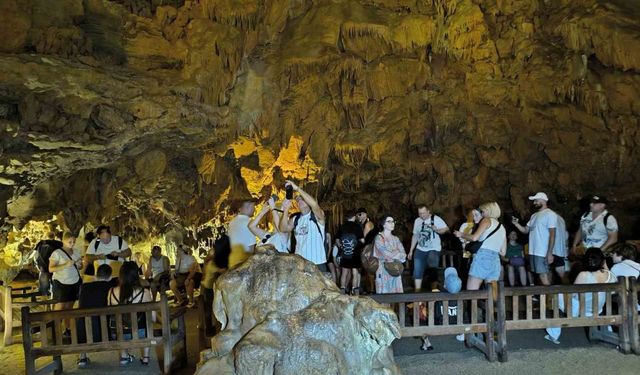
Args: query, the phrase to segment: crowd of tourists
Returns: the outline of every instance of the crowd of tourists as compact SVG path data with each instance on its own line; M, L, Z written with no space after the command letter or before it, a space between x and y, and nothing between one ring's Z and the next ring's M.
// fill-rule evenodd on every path
M64 233L61 242L51 239L41 242L42 247L48 246L50 251L40 249L41 288L45 292L50 289L57 303L55 309L98 307L153 301L170 290L175 297L175 304L195 307L195 293L198 289L204 301L207 334L213 334L212 311L214 281L221 273L242 263L254 253L257 246L268 245L283 253L294 253L314 264L337 284L343 294L403 293L406 287L415 291L444 291L457 294L466 284L466 290L477 290L487 283L504 279L508 285L515 286L615 282L617 276L640 276L640 265L636 261L637 251L633 245L618 241L618 222L607 210L607 200L599 195L591 197L590 210L581 216L578 230L571 241L564 219L549 206L549 197L542 191L528 198L536 209L526 223L515 216L503 223L501 207L495 202L488 202L470 210L459 227L453 231L441 216L434 214L427 205L417 206L417 216L410 227L411 236L408 249L396 234L396 219L390 214L380 215L377 221L370 218L366 208L346 211L342 221L333 235L329 232L326 215L317 200L292 181L286 181L287 198L279 202L276 196L269 197L257 214L255 200L240 201L235 208L236 213L200 265L189 246L179 244L174 269L159 246L153 246L148 262L140 253L133 254L124 238L111 234L110 226L102 225L84 238L84 252L74 251L76 238L70 233ZM443 264L443 249L459 248L454 264ZM547 340L558 344L561 330L547 329ZM129 352L122 351L119 364L127 365L135 359ZM144 348L140 360L142 364L149 364L149 348ZM78 360L79 367L86 367L90 360L83 353ZM423 337L422 350L434 349L427 337ZM403 276L414 284L409 286L403 285ZM593 314L591 303L587 303L587 314ZM65 336L69 334L70 322L66 322ZM143 328L138 337L146 337ZM572 303L574 311L580 303Z

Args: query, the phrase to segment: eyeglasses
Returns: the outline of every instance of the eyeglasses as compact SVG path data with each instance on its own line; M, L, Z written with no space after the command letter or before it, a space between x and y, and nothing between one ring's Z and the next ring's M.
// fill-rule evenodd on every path
M396 222L392 219L389 219L384 222L388 223L392 223Z

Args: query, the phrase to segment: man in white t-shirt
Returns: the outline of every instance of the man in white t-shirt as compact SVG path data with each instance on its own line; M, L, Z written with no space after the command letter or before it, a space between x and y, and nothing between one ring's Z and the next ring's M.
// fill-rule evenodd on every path
M287 181L285 186L290 186L299 194L295 197L300 213L288 216L292 201L285 199L282 204L283 213L280 224L280 231L283 233L291 233L295 238L295 253L315 264L321 272L328 272L325 243L325 215L318 203L314 198L291 181Z
M229 269L243 262L254 252L256 243L256 237L250 232L249 226L250 218L255 214L255 202L252 200L246 200L241 202L238 210L238 214L229 222L228 233L231 249L231 253L229 259Z
M606 206L608 202L605 197L597 196L593 196L590 201L590 212L582 216L580 222L580 228L576 233L573 244L572 253L576 252L577 248L581 243L585 250L591 247L598 247L604 252L618 241L618 224L616 218L607 211Z
M92 264L97 261L98 265L105 264L110 264L116 262L124 262L125 258L129 258L131 256L131 252L126 241L120 237L111 234L110 227L106 225L100 225L96 231L98 238L93 239L88 246L85 254L86 260ZM114 270L120 268L111 266ZM118 277L116 273L114 271L114 277Z
M440 235L446 233L449 229L443 219L436 215L433 215L425 205L418 206L418 213L419 217L414 220L412 241L408 258L414 260L414 264L413 273L415 292L420 292L422 285L422 280L424 276L425 270L439 267L441 247L441 242ZM438 280L430 280L434 282Z
M553 253L556 237L556 231L558 219L558 215L547 206L549 198L544 192L538 192L533 196L529 196L529 200L533 201L534 206L538 208L538 211L532 215L526 226L522 226L517 218L513 217L512 222L517 229L524 234L529 234L529 259L531 271L539 276L542 285L551 285L551 276L549 266L554 263L554 257Z

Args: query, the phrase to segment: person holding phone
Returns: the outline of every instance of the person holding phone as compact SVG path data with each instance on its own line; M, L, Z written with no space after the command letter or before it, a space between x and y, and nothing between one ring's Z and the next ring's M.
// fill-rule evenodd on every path
M299 213L289 216L292 203L292 199L285 199L282 204L283 214L280 223L280 231L284 233L291 233L295 240L295 245L291 250L317 266L321 272L328 272L326 251L325 250L325 214L316 200L301 188L291 181L286 181L285 188L292 192L287 194L295 200L299 209ZM298 192L294 199L293 192Z
M276 203L277 196L271 196L263 206L262 210L250 221L248 227L252 234L259 238L258 245L267 244L271 244L279 252L289 252L289 237L285 234L280 232L278 229L280 222L280 214L276 208ZM259 224L269 212L273 226L273 231L266 230L259 227Z

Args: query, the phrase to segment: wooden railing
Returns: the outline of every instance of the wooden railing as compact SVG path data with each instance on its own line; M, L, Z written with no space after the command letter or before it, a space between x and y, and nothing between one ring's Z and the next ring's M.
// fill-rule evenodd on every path
M163 345L164 364L163 369L165 374L170 373L172 361L172 349L175 344L182 343L182 364L186 364L186 329L184 319L185 309L170 311L166 297L162 296L160 301L156 302L113 306L101 308L65 310L31 313L28 307L22 307L23 340L26 374L30 375L51 372L62 373L61 355L75 353L107 351L140 348ZM53 361L42 368L36 370L35 359L52 355ZM70 337L64 337L62 328L64 320L69 320ZM154 311L158 315L158 319L161 323L161 330L154 329L153 316ZM40 343L37 347L33 339L34 335L40 335ZM171 322L177 320L177 328L172 332ZM143 315L147 323L140 327ZM138 330L144 330L144 334L140 335Z
M507 361L507 331L550 328L559 327L590 327L589 339L594 340L599 340L618 345L625 354L629 352L629 336L626 291L624 278L620 278L617 283L532 287L505 288L501 281L498 289L497 310L498 357L502 361ZM591 295L591 316L587 316L586 311L587 294ZM598 314L600 304L599 293L605 293L603 311ZM608 326L618 326L618 333L609 330ZM572 295L578 295L578 301L573 300ZM578 303L577 307L572 304Z
M438 292L424 293L386 294L372 295L371 297L379 303L387 305L397 313L402 337L453 335L465 334L465 345L476 347L483 352L489 361L494 361L496 347L493 335L495 322L494 305L494 287L491 283L487 290L473 291L466 291L455 294ZM456 321L452 324L449 320L448 311L452 301L456 301L457 309ZM426 319L420 320L420 312L421 306L426 306ZM436 308L441 308L442 318L441 322L436 322ZM412 305L409 310L408 305Z
M0 317L3 321L3 336L1 344L5 346L13 344L14 340L13 333L13 329L21 326L20 314L13 313L25 306L28 306L35 310L50 310L52 306L56 301L48 298L48 296L43 296L36 288L35 290L30 287L14 288L10 286L0 286Z
M628 302L627 306L629 318L628 320L631 348L635 354L640 355L640 311L638 310L638 306L640 295L640 279L632 278L628 278Z
M451 335L464 333L466 344L480 349L491 362L496 356L501 361L507 361L507 331L553 328L558 327L589 327L589 340L599 340L615 345L625 354L633 352L640 355L640 313L637 308L639 299L640 282L634 278L629 279L619 278L617 283L535 287L505 288L502 281L497 288L497 297L493 298L495 287L489 284L487 289L482 291L467 291L454 294L436 292L432 293L381 294L371 296L375 301L389 306L398 316L402 337ZM458 308L456 321L452 324L448 320L447 311L451 301L457 301ZM436 305L442 306L443 318L441 322L435 322ZM587 295L591 295L591 316L587 316ZM421 306L427 306L427 316L420 320ZM605 301L601 313L598 307ZM484 339L480 339L479 333L484 333ZM571 297L577 294L577 301ZM498 339L494 343L494 333ZM604 293L602 301L600 293Z

